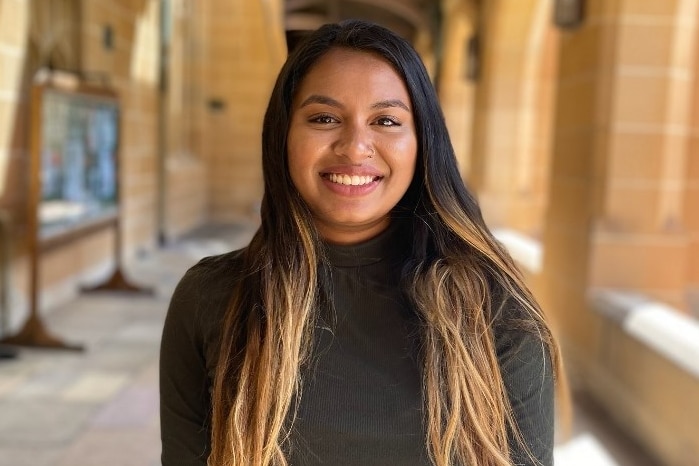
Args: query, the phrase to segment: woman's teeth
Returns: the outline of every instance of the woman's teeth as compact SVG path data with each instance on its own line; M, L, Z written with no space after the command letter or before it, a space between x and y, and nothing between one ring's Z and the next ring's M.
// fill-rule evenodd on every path
M375 176L364 176L341 174L329 174L328 178L331 182L346 185L359 186L368 184L374 181Z

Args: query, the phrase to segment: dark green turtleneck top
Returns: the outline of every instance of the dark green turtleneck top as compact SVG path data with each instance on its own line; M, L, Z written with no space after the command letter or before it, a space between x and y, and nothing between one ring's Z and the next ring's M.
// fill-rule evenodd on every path
M353 246L326 245L334 309L319 308L311 361L302 370L303 390L287 451L290 466L376 466L382 465L430 466L426 450L421 374L418 356L419 321L400 290L400 278L407 248L396 229L392 228L372 240ZM160 367L162 466L205 466L210 446L210 393L216 361L221 324L240 265L239 252L204 259L188 271L179 284L171 300L162 338ZM553 423L553 386L550 362L536 337L519 330L508 330L508 325L496 325L495 341L503 377L521 431L532 453L545 465L552 465ZM515 464L534 464L513 439L512 456ZM518 314L512 299L492 304L503 316Z

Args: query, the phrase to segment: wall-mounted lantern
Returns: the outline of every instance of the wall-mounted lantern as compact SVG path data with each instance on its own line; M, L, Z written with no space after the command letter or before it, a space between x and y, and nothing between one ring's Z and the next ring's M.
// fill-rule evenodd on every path
M103 25L102 34L102 44L104 49L109 51L114 50L115 46L115 36L113 27L109 24Z
M584 0L554 0L554 23L559 27L563 29L572 29L578 27L582 22L584 18Z
M481 61L481 49L479 35L475 33L466 41L465 66L465 77L470 81L477 81L480 75Z

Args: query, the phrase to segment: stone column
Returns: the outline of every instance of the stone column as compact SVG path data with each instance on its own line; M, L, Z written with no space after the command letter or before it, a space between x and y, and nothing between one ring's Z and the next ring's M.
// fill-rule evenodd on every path
M462 175L468 179L471 171L470 158L472 134L475 81L467 76L469 56L468 48L470 39L474 37L474 24L476 20L476 8L469 2L457 0L443 0L442 5L442 54L440 62L440 67L438 87L441 104Z
M603 190L602 172L608 156L613 74L617 30L612 19L618 7L619 0L588 2L585 21L578 29L562 33L560 38L559 65L556 98L553 145L551 157L548 210L545 215L543 272L539 298L546 312L550 315L563 338L565 346L579 352L594 353L595 337L600 321L597 315L589 311L586 302L590 262L589 258L594 248L591 232L595 223L600 194Z
M689 172L690 164L690 143L694 121L692 110L695 103L698 1L694 0L672 2L622 2L614 14L601 18L616 35L613 48L614 57L606 83L610 98L602 119L597 122L604 135L598 160L590 271L590 287L609 287L637 291L681 309L688 309L686 289L690 264L689 228L697 216L686 203L696 201L687 197L692 177L698 178Z
M257 0L244 1L215 0L201 4L206 20L206 58L205 73L207 80L203 105L208 105L203 136L206 140L204 148L209 170L208 175L211 220L221 222L231 221L241 217L255 217L262 196L261 145L262 121L273 83L286 54L281 2Z
M685 227L688 234L689 251L687 262L687 275L688 307L690 312L694 317L699 318L699 134L696 130L699 126L699 47L694 48L694 66L692 106L692 116L690 127L695 129L689 132L689 137L686 172L686 195L684 203Z
M468 179L477 192L488 222L491 226L513 228L532 236L540 236L547 189L550 123L552 104L553 78L556 67L557 34L551 26L552 2L548 0L525 0L514 2L496 0L482 4L476 28L480 39L482 63L476 89L476 104L473 135L472 155Z

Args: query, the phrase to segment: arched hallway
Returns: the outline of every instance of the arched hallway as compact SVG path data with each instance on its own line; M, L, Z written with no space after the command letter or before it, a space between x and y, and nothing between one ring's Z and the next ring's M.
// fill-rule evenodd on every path
M72 412L67 406L44 424L36 415L43 403L77 383L104 385L115 396L140 381L139 370L150 385L157 334L168 291L140 305L105 296L105 323L113 319L127 325L114 341L89 308L104 298L82 294L82 285L103 282L116 268L169 287L188 262L206 254L211 243L186 243L193 233L221 225L255 225L262 191L259 143L263 111L275 76L287 53L287 42L328 20L362 17L380 21L405 35L422 55L437 88L464 180L477 196L490 227L509 250L553 323L562 345L570 382L583 401L575 418L577 429L591 427L598 440L583 436L557 450L572 462L582 458L577 449L603 444L607 423L662 465L693 466L699 456L699 190L699 0L399 0L0 0L0 257L0 338L17 335L34 314L44 319L49 330L65 340L95 342L82 357L19 346L19 358L0 362L0 404L15 414L0 418L0 465L3 448L28 456L42 447L31 442L31 429L45 428L53 434L46 461L70 457L73 443L112 397L76 410L64 437L53 422ZM92 216L79 214L94 205L49 188L52 172L68 178L78 164L64 147L35 150L39 124L32 116L32 88L39 76L51 76L56 90L80 84L116 97L119 135L112 182L120 191ZM82 381L81 363L98 372L131 357L138 364L116 375ZM576 24L553 21L563 4L583 6ZM75 182L81 194L106 172L93 167L85 183ZM118 349L120 341L144 337L143 347ZM617 455L618 464L642 464L632 452ZM129 330L126 320L142 318L145 328ZM124 435L128 440L140 436L136 429ZM64 121L59 112L49 120Z
M156 466L160 464L160 442L158 424L158 382L157 366L161 326L168 300L180 276L202 256L221 253L244 245L252 233L254 224L246 223L202 228L166 247L133 260L129 265L130 274L141 283L157 288L156 296L84 295L56 309L48 319L50 328L88 346L86 353L24 350L18 359L0 361L0 466ZM555 452L557 466L656 466L653 462L626 437L592 401L580 398L576 402L576 419L571 439L558 440Z

